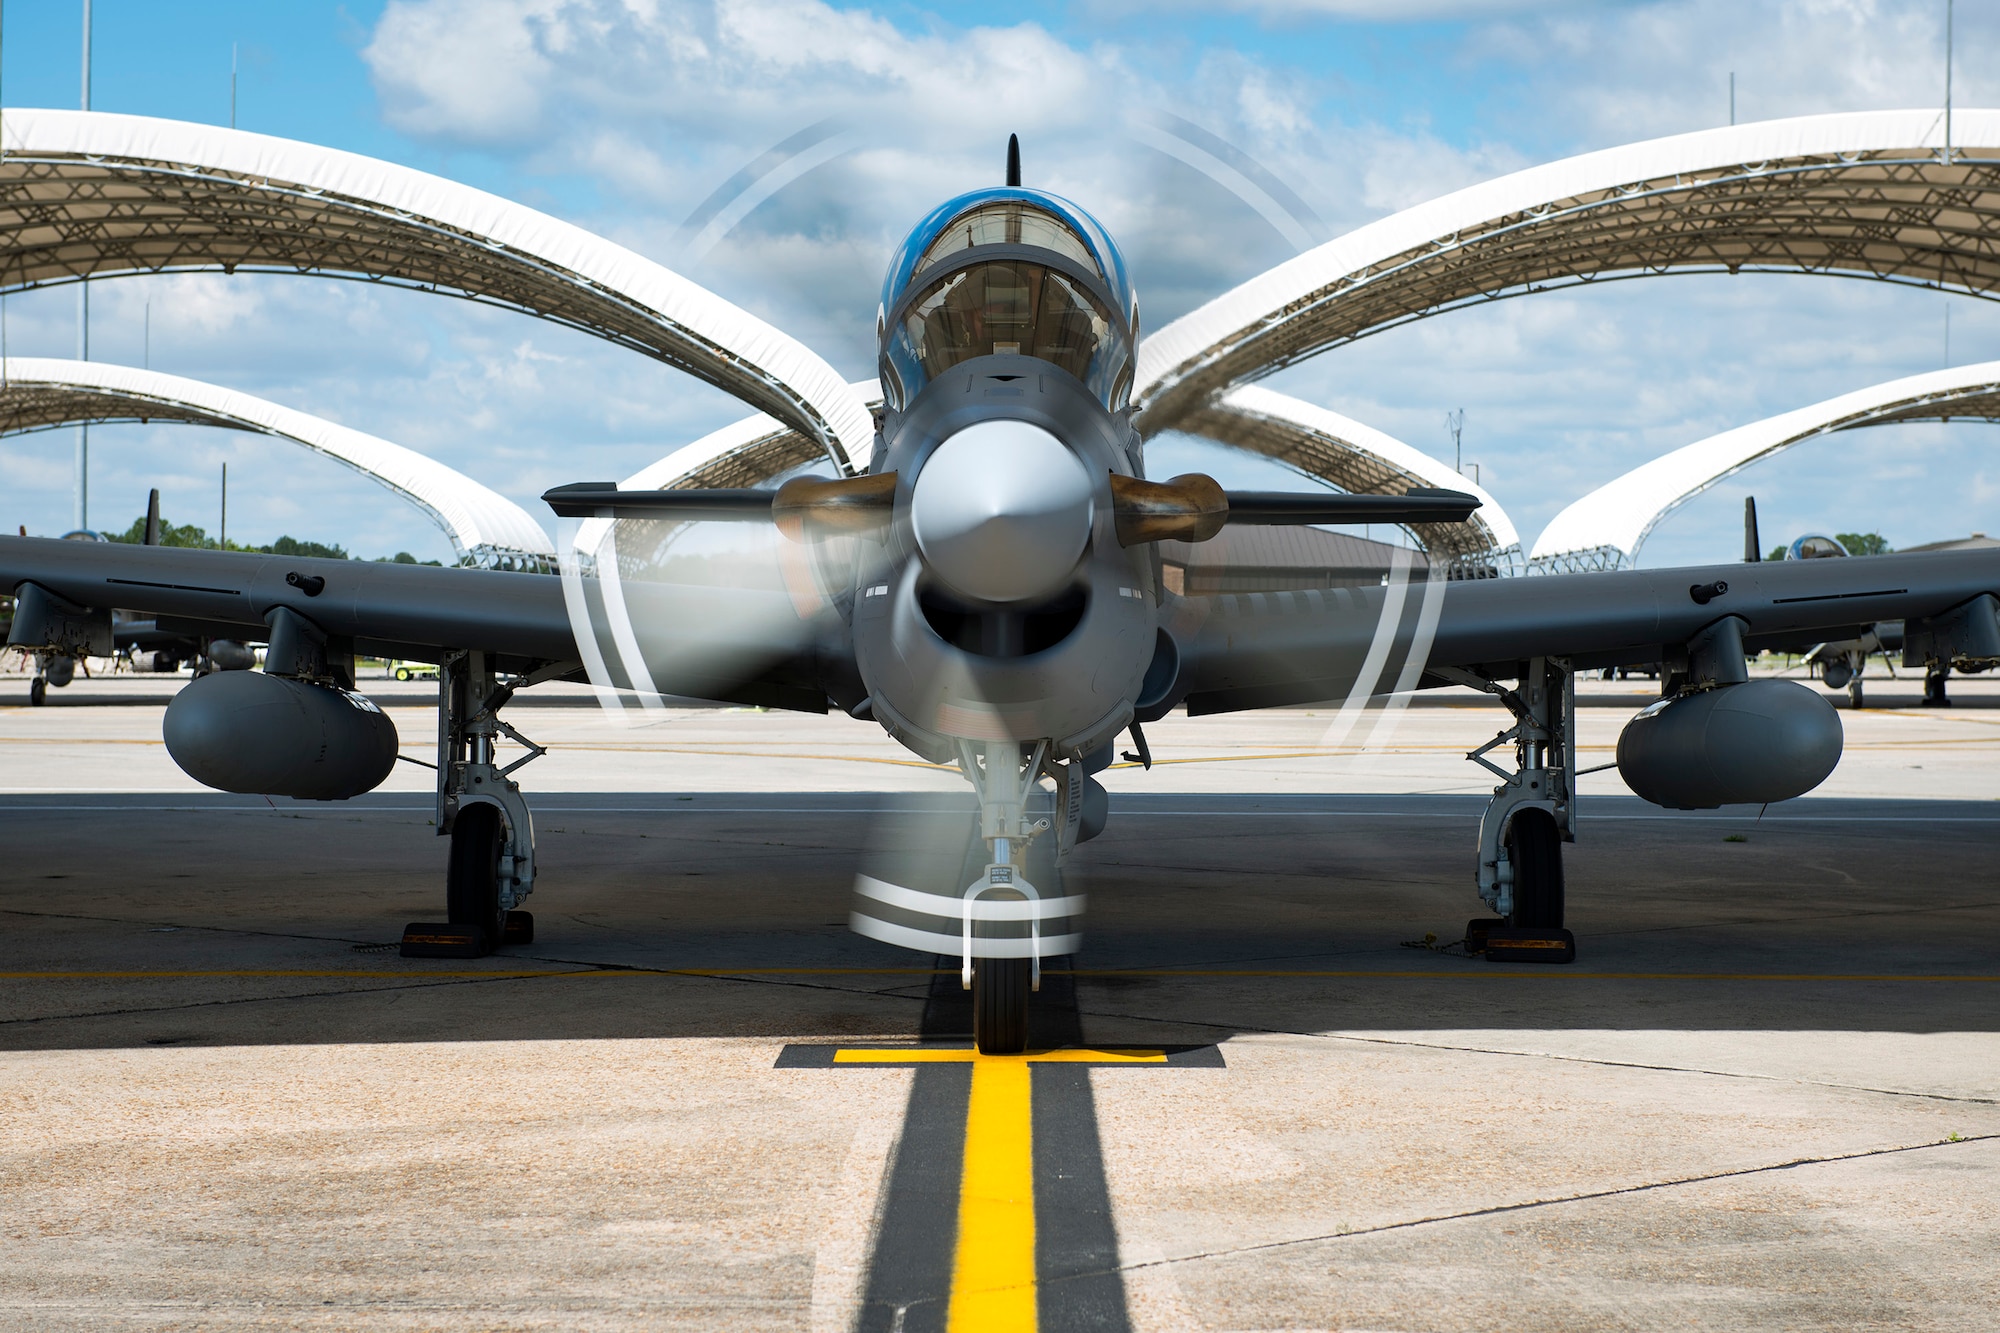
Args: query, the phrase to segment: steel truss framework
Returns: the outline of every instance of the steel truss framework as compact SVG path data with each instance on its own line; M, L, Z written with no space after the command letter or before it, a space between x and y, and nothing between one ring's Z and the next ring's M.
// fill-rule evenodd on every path
M8 110L0 136L0 288L18 290L118 274L206 271L300 274L355 279L457 296L530 314L644 353L730 393L803 433L844 466L865 458L872 434L865 410L849 399L831 368L791 338L644 257L541 213L450 181L350 154L231 130L103 113Z
M1483 183L1379 221L1286 262L1161 329L1142 346L1138 391L1147 432L1175 427L1206 399L1233 384L1273 373L1329 348L1452 308L1559 287L1669 273L1768 271L1835 274L1950 289L1990 298L2000 293L2000 111L1966 110L1956 114L1958 144L1945 149L1936 111L1844 114L1732 127L1593 153Z
M0 435L21 434L87 423L166 421L255 432L299 444L351 468L422 509L448 537L460 564L500 569L553 572L555 550L545 531L525 510L461 473L402 446L235 391L159 373L105 364L12 357L0 363Z
M768 414L760 413L739 420L679 448L619 483L623 489L724 488L752 488L826 457L813 441ZM848 392L870 415L881 407L883 399L878 381L868 380L847 385Z
M1554 518L1536 541L1527 569L1533 573L1580 572L1633 567L1650 532L1680 505L1743 468L1807 440L1839 431L1915 421L2000 421L2000 362L1987 362L1904 378L1850 393L1709 437L1661 456L1617 478L1570 505Z
M1349 494L1401 494L1414 487L1444 487L1477 494L1483 503L1467 523L1409 525L1407 529L1430 558L1446 562L1453 577L1484 577L1519 572L1522 556L1518 535L1503 508L1490 495L1410 446L1345 417L1258 386L1245 386L1208 401L1178 425L1182 430L1276 459Z

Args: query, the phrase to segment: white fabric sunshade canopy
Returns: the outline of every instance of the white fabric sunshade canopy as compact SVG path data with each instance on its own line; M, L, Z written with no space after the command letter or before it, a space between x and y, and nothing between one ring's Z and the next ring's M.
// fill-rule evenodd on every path
M363 156L269 136L179 121L96 112L8 109L0 113L0 288L17 289L116 274L208 270L294 273L365 279L467 297L557 321L653 356L724 390L795 428L845 467L865 464L873 440L870 417L832 367L793 338L660 264L565 221L459 183Z
M754 488L823 457L825 452L790 426L763 412L726 425L677 449L620 481L621 490L706 489ZM571 544L576 551L594 555L617 519L583 519ZM879 381L871 379L847 385L851 395L871 414L884 402Z
M1989 297L2000 293L2000 110L1958 110L1948 152L1940 110L1829 114L1719 128L1584 154L1490 180L1378 220L1284 262L1158 330L1141 344L1135 395L1147 433L1176 426L1204 398L1372 332L1477 301L1595 280L1676 272L1756 270L1829 273L1943 287Z
M340 462L402 496L426 513L448 537L460 562L488 567L545 570L553 564L554 547L543 527L520 506L457 471L406 447L243 393L183 377L97 362L15 357L0 363L0 434L15 434L89 422L164 420L250 431L285 439Z
M1414 487L1454 489L1478 496L1481 506L1465 524L1435 523L1408 525L1420 545L1430 556L1463 566L1488 565L1500 573L1516 572L1520 559L1519 535L1500 503L1481 488L1410 445L1344 415L1256 385L1246 385L1206 402L1177 428L1279 460L1344 491L1356 494L1401 494Z
M1631 470L1566 507L1539 536L1530 555L1530 570L1554 572L1632 567L1650 533L1669 513L1698 494L1753 463L1813 437L1840 430L1918 420L2000 420L2000 360L1920 374L1859 390L1711 436L1673 451Z

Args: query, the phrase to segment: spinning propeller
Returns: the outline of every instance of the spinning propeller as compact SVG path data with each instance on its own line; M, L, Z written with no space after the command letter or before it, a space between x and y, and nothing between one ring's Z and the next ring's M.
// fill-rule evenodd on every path
M921 836L879 839L858 882L854 928L881 940L961 959L981 1050L1019 1050L1026 1037L1026 992L1038 982L1042 956L1075 952L1081 899L1062 892L1060 868L1069 851L1103 824L1107 797L1091 775L1109 763L1119 735L1168 710L1187 692L1155 542L1207 542L1230 524L1438 523L1467 519L1479 501L1458 491L1415 491L1403 496L1230 492L1204 474L1144 480L1143 445L1128 411L1139 308L1121 257L1100 225L1067 200L1019 186L1018 147L1010 143L1008 186L952 199L919 223L891 262L879 320L882 405L871 473L848 478L794 477L773 489L629 491L605 482L561 486L543 497L565 521L564 594L588 674L608 704L630 690L648 708L667 695L822 710L831 705L876 722L916 755L961 771L977 794L977 812L939 817ZM1384 645L1399 638L1403 583L1395 585L1396 611Z

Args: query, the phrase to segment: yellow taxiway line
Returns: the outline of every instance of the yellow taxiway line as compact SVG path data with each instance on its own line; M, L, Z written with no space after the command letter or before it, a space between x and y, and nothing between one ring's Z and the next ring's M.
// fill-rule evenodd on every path
M1034 1333L1038 1326L1038 1301L1031 1066L1037 1064L1166 1065L1167 1052L1157 1049L1055 1049L1010 1056L982 1055L975 1050L931 1048L841 1048L832 1053L834 1065L970 1064L972 1068L947 1319L948 1333Z
M1038 1328L1030 1066L1025 1060L974 1060L968 1111L958 1225L947 1325L951 1333L1007 1333Z

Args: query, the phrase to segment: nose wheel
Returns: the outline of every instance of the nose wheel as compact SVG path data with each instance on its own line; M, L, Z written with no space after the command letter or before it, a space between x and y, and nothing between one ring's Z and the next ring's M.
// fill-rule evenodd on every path
M1026 1049L1028 1036L1028 1010L1031 985L1030 959L979 958L974 961L972 987L975 1046L982 1055L1018 1055Z

